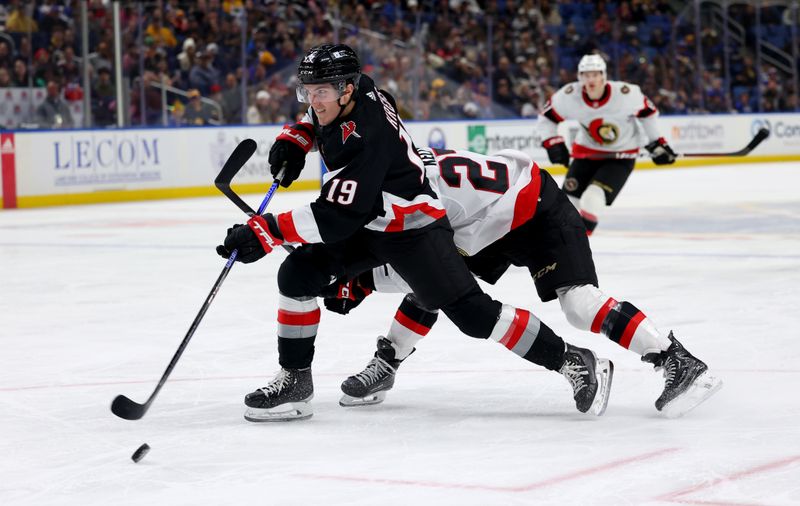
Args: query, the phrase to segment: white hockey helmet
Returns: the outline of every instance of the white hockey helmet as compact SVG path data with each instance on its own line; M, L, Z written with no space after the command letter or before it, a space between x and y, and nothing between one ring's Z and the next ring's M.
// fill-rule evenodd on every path
M587 54L582 57L578 64L578 74L579 78L583 72L598 71L602 73L604 81L607 77L606 70L606 63L600 55L594 54Z

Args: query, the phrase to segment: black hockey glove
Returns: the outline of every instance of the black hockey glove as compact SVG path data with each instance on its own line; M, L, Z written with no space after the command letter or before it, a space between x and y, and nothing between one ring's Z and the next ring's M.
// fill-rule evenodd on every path
M351 310L358 306L373 290L363 286L358 283L358 278L345 282L341 282L337 281L324 288L322 294L325 307L330 311L344 315L348 314Z
M268 159L272 176L276 179L282 169L286 169L281 178L281 186L288 187L300 174L305 164L305 157L313 145L313 127L306 123L298 123L290 126L285 126L271 147Z
M255 215L249 219L247 225L237 224L228 229L226 237L223 244L216 247L217 253L224 258L228 258L234 250L238 250L236 261L244 263L250 263L258 260L283 243L283 237L274 218L271 214L262 215Z
M553 164L560 164L568 168L570 155L563 138L564 137L558 136L547 139L541 144L547 151L549 160Z
M660 138L644 146L649 152L653 161L657 165L667 165L675 163L677 156L676 154L668 144L664 138Z

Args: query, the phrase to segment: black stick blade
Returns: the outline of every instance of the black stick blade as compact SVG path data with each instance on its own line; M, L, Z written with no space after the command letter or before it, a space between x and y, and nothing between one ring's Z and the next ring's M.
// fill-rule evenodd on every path
M142 418L146 411L146 406L137 403L123 395L118 395L113 401L111 407L112 413L121 418L128 420L137 420Z
M240 142L228 158L222 168L215 181L215 185L224 184L230 184L233 178L252 156L255 152L257 148L257 143L252 139L247 138Z
M769 137L770 131L766 128L761 128L756 134L748 145L746 149L748 149L748 152L751 151L763 141Z
M245 213L251 216L256 212L230 188L230 184L233 178L255 152L257 148L257 143L251 139L245 139L238 145L225 163L219 174L215 180L215 186Z

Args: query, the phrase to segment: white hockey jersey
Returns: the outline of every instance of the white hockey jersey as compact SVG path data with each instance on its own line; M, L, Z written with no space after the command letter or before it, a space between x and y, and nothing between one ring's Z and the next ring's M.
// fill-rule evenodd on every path
M573 82L561 88L548 101L537 123L537 129L546 146L549 140L558 137L557 124L566 120L577 120L581 127L572 146L572 158L600 158L597 153L638 153L641 141L638 134L640 124L646 144L661 137L656 120L658 113L656 106L643 94L638 85L617 81L608 81L603 94L598 100L591 100L584 91L580 82Z
M455 232L454 243L464 255L472 256L533 217L538 204L541 186L540 168L525 153L514 150L503 150L491 155L483 155L467 151L439 150L428 148L417 148L426 170L426 175L444 206L449 220Z

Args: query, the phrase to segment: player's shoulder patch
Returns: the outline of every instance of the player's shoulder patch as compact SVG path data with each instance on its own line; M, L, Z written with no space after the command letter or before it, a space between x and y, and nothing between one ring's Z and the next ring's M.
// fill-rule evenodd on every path
M564 93L567 94L571 94L574 90L574 85L572 84L568 84L564 89Z
M622 94L626 94L630 93L630 88L627 84L623 84L620 90Z

